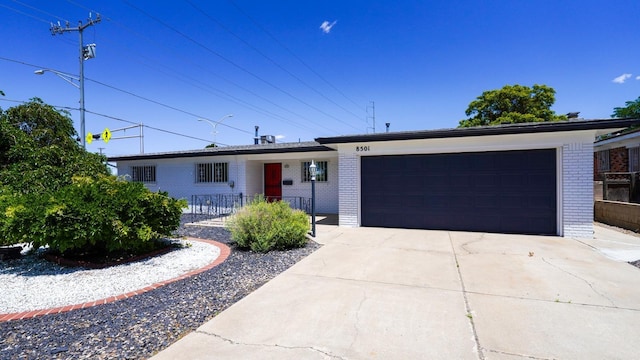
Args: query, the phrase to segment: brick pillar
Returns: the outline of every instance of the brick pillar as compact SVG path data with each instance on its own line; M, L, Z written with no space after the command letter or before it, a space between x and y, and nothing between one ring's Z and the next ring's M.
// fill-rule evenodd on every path
M360 183L359 182L359 173L360 169L359 158L354 154L347 154L339 153L339 225L344 226L355 227L359 226L358 218L359 194Z
M574 143L572 144L565 144L562 149L562 183L563 205L563 235L566 237L585 238L593 238L593 143Z

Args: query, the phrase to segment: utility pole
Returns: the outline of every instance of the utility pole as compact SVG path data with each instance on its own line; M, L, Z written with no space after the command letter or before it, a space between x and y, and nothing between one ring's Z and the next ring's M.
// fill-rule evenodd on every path
M374 101L370 101L371 106L367 106L366 110L367 114L367 124L369 123L369 119L372 119L372 127L367 127L367 132L369 128L372 128L374 134L375 132L375 103ZM369 109L371 109L371 115L369 115Z
M96 14L96 19L92 19L91 12L86 24L82 24L82 20L78 22L78 26L73 28L69 26L69 22L67 20L65 27L62 27L59 22L56 26L51 22L50 31L53 36L67 32L77 31L79 34L79 62L80 104L80 134L82 146L86 149L85 134L85 116L84 93L84 61L95 57L95 44L90 44L86 46L83 45L83 32L86 28L98 23L101 21L100 14Z

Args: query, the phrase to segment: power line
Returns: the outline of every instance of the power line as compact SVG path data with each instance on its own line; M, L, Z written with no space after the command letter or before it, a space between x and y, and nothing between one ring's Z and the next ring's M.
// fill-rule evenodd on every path
M223 60L231 65L284 94L309 107L323 114L355 129L357 128L332 115L331 115L301 99L254 73L242 66L236 63L219 53L185 34L174 27L171 26L154 16L148 13L126 0L123 0L123 2L141 13L178 34L193 43Z
M41 18L35 16L24 12L14 8L10 7L6 5L0 4L0 7L2 7L15 12L22 15L29 17L44 23L49 24L50 22Z
M236 9L253 23L256 27L262 31L292 56L298 60L302 64L310 71L332 88L357 107L361 109L363 106L357 103L341 91L324 77L316 71L301 58L298 56L282 42L280 41L273 35L268 31L259 23L249 15L232 0L228 0Z
M85 76L85 80L93 82L106 87L138 98L173 110L198 118L206 118L206 117L184 110L160 102L116 87L93 79L86 77ZM20 64L34 68L44 68L41 66L35 65L22 61L6 58L0 56L0 60L3 60ZM254 133L226 124L221 124L222 125L228 128L242 132L251 135ZM78 110L78 108L69 108L73 110ZM137 124L139 123L132 122L132 124ZM240 99L237 100L241 101Z
M232 31L219 21L194 4L189 0L184 0L190 5L210 20L226 31L234 37L243 43L248 47L266 59L287 74L331 103L357 118L361 117L357 115L331 99L314 87L313 87L293 73L285 68L273 59Z
M314 131L313 129L299 122L275 113L241 99L223 90L213 87L209 84L205 84L186 75L182 75L178 72L170 68L169 69L181 76L197 83L203 84L208 89L204 89L200 86L189 83L194 87L202 89L219 97L271 118L308 130ZM311 121L302 115L286 108L255 92L235 82L208 69L203 67L199 64L192 61L188 57L184 57L180 52L175 55L183 60L205 72L209 73L226 82L276 107L301 119L309 120L316 127L324 129L335 134L335 130ZM109 17L105 17L106 20L139 37L149 42L153 42L161 46L166 47L166 43L162 43L146 36ZM71 0L66 0L70 3L86 10L95 11L78 4ZM139 56L150 62L158 63L158 62L141 55ZM221 124L222 126L231 127L227 124ZM155 69L164 74L168 73ZM145 63L141 63L145 66L150 67ZM132 49L133 53L138 50Z
M210 143L210 140L200 138L189 135L184 134L169 130L164 129L142 124L143 127L181 137L188 138L205 142ZM136 122L129 120L124 119L117 117L108 115L88 110L84 110L88 113L98 116L130 124L137 125L142 125L138 122ZM57 109L71 110L78 111L80 108L76 108L65 106L46 104ZM29 101L19 100L0 98L0 101L4 101L8 102L24 104L31 102ZM219 143L225 146L230 146L227 144Z
M191 112L177 108L173 106L162 103L158 101L141 96L126 90L120 89L114 86L92 79L86 78L88 80L111 89L122 92L135 97L161 106L169 109L189 115L198 118L204 117ZM250 132L230 125L225 125L228 127L235 130L249 134L254 134Z
M85 78L85 80L90 81L111 89L122 92L135 97L179 112L198 118L205 118L197 114L168 105L152 99L147 98L143 96L116 87L90 78ZM3 60L21 64L35 68L42 68L42 67L32 64L27 63L22 61L11 59L0 56L0 60ZM229 128L251 135L254 133L229 125L225 125Z
M18 4L36 11L53 18L64 21L69 21L61 17L47 12L40 9L36 7L22 2L17 0L10 0L13 2ZM42 20L41 21L48 23L50 22L43 20Z
M87 110L87 112L95 115L123 122L136 125L141 125L146 128L166 133L174 135L192 139L201 141L211 143L211 140L204 139L196 137L189 135L183 134L173 131L159 128L143 124L138 123L120 118L112 116L91 111ZM230 145L219 143L224 146L228 146Z

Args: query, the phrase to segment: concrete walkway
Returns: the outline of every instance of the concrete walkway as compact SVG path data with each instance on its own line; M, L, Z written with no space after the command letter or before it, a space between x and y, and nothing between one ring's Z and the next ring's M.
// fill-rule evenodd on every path
M637 342L640 337L640 269L605 256L603 249L640 249L640 238L617 233L607 235L611 230L597 227L596 239L588 242L564 238L437 231L366 228L343 228L319 225L317 240L325 246L153 358L155 359L514 359L635 359L639 357Z

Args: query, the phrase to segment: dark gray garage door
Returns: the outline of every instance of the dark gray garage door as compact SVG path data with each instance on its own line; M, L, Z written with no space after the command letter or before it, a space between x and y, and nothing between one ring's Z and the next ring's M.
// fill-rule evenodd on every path
M489 232L556 235L556 149L537 150L417 155L361 157L361 226L456 230Z

